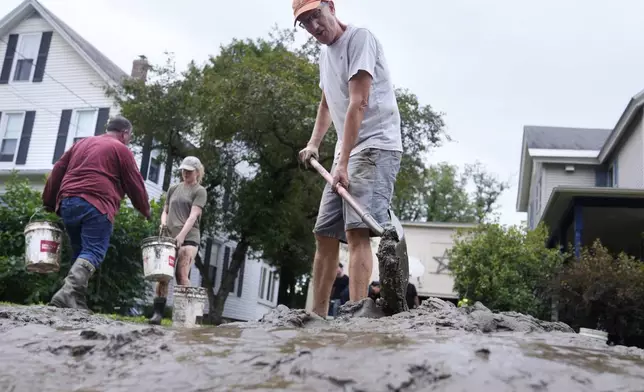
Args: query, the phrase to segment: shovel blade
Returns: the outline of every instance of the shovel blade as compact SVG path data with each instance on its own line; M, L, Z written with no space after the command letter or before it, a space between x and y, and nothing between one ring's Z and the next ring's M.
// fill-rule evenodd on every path
M409 278L409 261L406 240L402 226L400 222L393 212L389 210L390 222L391 226L389 226L380 242L379 248L377 254L378 259L381 288L381 295L384 301L383 305L383 310L387 316L402 312L407 311L406 294Z

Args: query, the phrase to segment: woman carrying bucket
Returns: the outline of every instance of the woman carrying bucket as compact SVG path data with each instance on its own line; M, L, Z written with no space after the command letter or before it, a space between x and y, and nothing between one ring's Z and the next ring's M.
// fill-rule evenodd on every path
M178 251L178 262L176 268L176 281L179 286L190 286L189 273L200 244L200 228L199 228L201 213L207 201L207 191L201 184L204 173L204 168L199 159L193 156L188 156L182 161L181 168L182 182L169 187L161 219L161 232L166 233L175 238ZM156 296L154 300L154 314L149 320L150 324L160 324L162 319L168 293L169 281L158 281L156 288Z

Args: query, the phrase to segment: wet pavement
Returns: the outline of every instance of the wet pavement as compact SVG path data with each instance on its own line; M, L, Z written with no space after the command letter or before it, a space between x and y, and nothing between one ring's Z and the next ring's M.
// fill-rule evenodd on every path
M565 324L544 322L515 313L493 314L479 303L467 309L460 309L434 298L423 303L420 309L381 319L353 317L356 306L346 308L339 320L324 321L310 317L306 312L280 307L259 321L183 330L114 321L103 316L42 306L0 306L0 391L319 391L594 391L644 391L644 350L615 346L575 334Z

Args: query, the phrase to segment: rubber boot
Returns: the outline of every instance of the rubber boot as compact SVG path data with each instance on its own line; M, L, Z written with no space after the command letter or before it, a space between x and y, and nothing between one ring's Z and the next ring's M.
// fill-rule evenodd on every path
M88 261L79 257L69 270L63 285L52 298L49 305L61 308L69 308L80 309L90 311L86 303L86 297L89 280L95 271L95 267Z
M166 297L155 297L153 304L153 310L154 312L152 316L148 321L149 324L160 325L162 320L166 303Z

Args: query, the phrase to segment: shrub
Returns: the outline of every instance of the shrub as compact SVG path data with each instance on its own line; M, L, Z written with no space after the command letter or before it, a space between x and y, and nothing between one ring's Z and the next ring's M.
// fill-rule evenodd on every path
M548 319L550 315L550 301L553 290L552 281L561 269L564 258L557 249L546 249L547 230L542 226L528 232L525 227L507 227L495 224L482 224L473 229L459 232L456 237L454 245L450 252L450 261L449 266L455 278L454 288L461 297L465 297L472 301L480 301L494 311L515 311L532 315L539 318Z
M604 330L621 341L632 336L642 335L644 324L644 264L637 260L623 253L613 256L597 239L591 247L582 249L579 260L572 260L566 266L561 276L560 295L560 303L562 307L562 321L568 322L573 328L584 327Z

